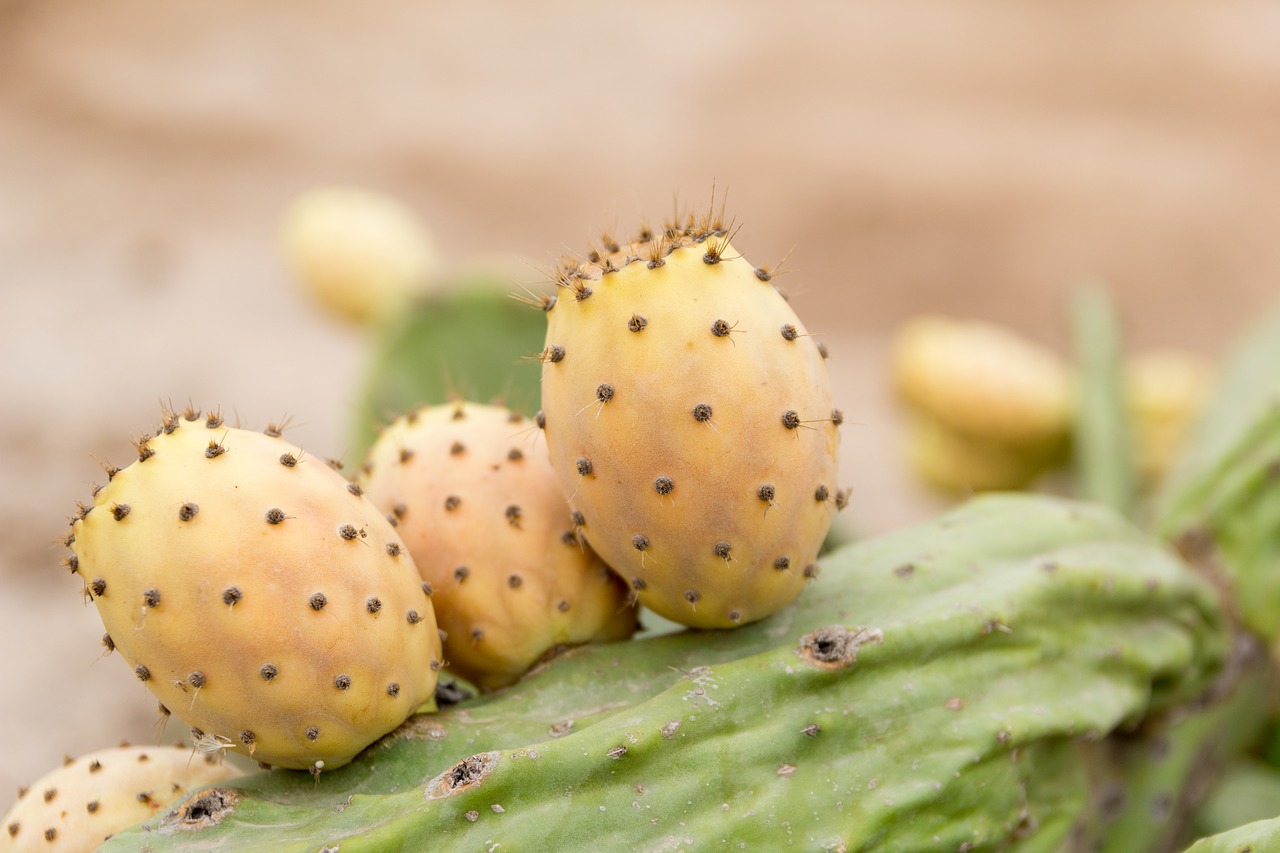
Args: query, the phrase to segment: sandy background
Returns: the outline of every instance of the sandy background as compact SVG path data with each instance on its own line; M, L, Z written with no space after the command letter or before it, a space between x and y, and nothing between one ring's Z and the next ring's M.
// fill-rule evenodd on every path
M497 252L545 263L600 232L666 214L674 197L701 201L715 179L744 228L736 244L755 263L774 263L794 247L785 284L801 317L829 343L839 402L848 414L842 479L855 487L848 516L862 532L876 532L930 513L939 505L907 483L895 456L896 421L881 379L887 334L900 319L927 308L1005 321L1057 346L1065 342L1063 302L1073 283L1095 275L1113 284L1135 347L1178 343L1215 356L1253 315L1280 296L1280 5L1260 0L1017 3L872 0L850 3L412 3L407 0L147 3L0 0L0 736L9 757L0 766L0 802L69 753L154 737L154 703L117 658L97 660L101 625L59 563L65 518L100 473L93 457L127 461L130 437L153 423L161 398L221 405L254 426L293 413L292 440L341 455L367 347L359 334L324 318L292 291L273 242L279 212L294 194L318 182L352 182L391 191L415 206L456 261Z

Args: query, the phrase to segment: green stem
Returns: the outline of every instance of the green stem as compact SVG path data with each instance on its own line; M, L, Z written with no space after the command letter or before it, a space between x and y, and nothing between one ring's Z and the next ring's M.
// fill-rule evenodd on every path
M1108 294L1101 287L1087 287L1076 293L1072 305L1073 336L1079 373L1078 403L1075 436L1075 458L1082 497L1104 504L1127 516L1132 515L1136 490L1136 466L1131 428L1127 418L1122 371L1122 341L1118 318Z

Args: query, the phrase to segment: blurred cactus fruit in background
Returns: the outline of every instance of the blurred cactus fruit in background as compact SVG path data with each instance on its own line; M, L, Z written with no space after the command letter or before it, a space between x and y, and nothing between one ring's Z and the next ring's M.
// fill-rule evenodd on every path
M175 801L204 786L212 785L240 775L238 770L221 762L221 755L194 756L189 748L166 746L123 746L95 752L65 763L20 792L19 798L4 817L0 838L0 851L49 851L53 853L89 853L119 831L157 815Z
M167 412L157 433L136 441L137 459L123 470L107 466L108 485L96 489L92 505L82 505L71 525L69 567L83 579L85 595L95 603L108 633L103 642L118 652L166 708L190 726L196 742L236 751L270 765L313 769L339 767L432 699L442 655L433 610L409 553L381 512L323 459L285 441L277 424L260 433L226 426L218 413Z
M511 684L540 659L556 648L628 638L636 628L636 610L628 605L628 589L580 539L549 460L543 436L532 420L502 407L459 402L417 409L388 426L372 449L359 479L368 497L398 523L398 531L432 593L438 621L446 636L445 649L448 670L488 690Z
M895 335L891 357L892 382L910 413L908 458L916 474L936 488L956 492L1019 488L1064 460L1073 416L1073 378L1065 360L1049 349L995 324L923 315L907 322Z
M727 628L761 619L785 607L818 572L816 559L824 537L847 496L837 485L837 451L843 414L833 406L823 345L805 328L772 283L769 269L752 265L732 245L724 218L710 212L619 242L605 235L581 263L567 261L552 275L561 288L546 312L548 323L542 365L543 424L551 457L580 534L631 586L640 603L671 620L688 626Z
M1162 348L1129 357L1123 368L1130 423L1134 433L1138 467L1144 481L1149 484L1157 481L1167 472L1178 455L1213 390L1214 371L1208 360L1189 352Z
M280 237L286 261L297 281L316 303L337 317L363 324L391 311L408 300L427 291L440 264L437 251L422 224L410 209L395 199L372 191L349 187L320 187L303 193L289 207L283 217Z
M1043 471L1058 456L1029 451L1022 447L956 430L936 418L914 412L908 415L905 434L910 468L914 475L931 486L947 492L960 493L1006 490L1025 486Z

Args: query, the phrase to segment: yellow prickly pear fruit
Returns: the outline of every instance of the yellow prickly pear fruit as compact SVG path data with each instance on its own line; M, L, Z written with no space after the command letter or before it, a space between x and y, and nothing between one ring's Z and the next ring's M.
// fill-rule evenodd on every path
M560 296L547 312L548 330L542 360L543 422L553 465L585 536L604 560L630 584L639 601L668 619L690 626L725 628L761 619L783 608L817 572L816 557L844 494L836 488L840 412L833 408L823 345L811 336L771 283L768 269L754 267L731 245L723 223L709 215L651 233L647 229L624 247L606 237L583 265L566 265L559 272Z
M137 441L138 459L125 469L108 468L109 481L72 523L70 566L79 574L106 627L108 648L116 649L167 709L191 726L198 742L218 745L283 768L338 768L433 698L442 647L431 604L407 549L378 509L325 461L287 442L273 425L263 434L226 426L219 415L189 411L182 415L168 413L158 433Z
M892 344L891 371L894 385L910 411L913 423L909 435L909 458L918 474L935 486L954 491L1019 488L1064 457L1074 410L1073 380L1067 364L1058 354L1005 328L980 321L964 321L938 316L921 316L910 321L898 331Z
M18 800L4 816L0 839L0 851L37 851L53 853L90 853L115 833L153 817L176 800L204 786L216 784L241 774L212 754L194 758L191 749L170 746L120 747L98 751L67 762L22 791Z
M1147 482L1155 481L1166 472L1182 447L1191 427L1206 403L1213 386L1214 369L1204 358L1185 351L1162 349L1134 355L1125 365L1126 390L1139 458L1139 468Z
M424 291L439 264L437 252L420 221L407 207L387 196L366 190L346 187L323 187L306 192L293 202L285 214L280 236L286 260L298 281L319 305L340 317L357 322L366 322Z
M511 684L548 652L559 647L627 638L636 629L636 611L627 602L627 588L578 537L540 434L529 420L502 407L460 402L418 409L389 425L372 448L359 480L367 496L398 522L398 530L431 590L439 624L446 634L445 651L448 669L487 690Z
M1030 482L1056 459L1038 447L1029 449L951 429L934 418L915 413L907 413L906 447L911 468L924 482L939 489L952 492L1001 490L1020 487Z

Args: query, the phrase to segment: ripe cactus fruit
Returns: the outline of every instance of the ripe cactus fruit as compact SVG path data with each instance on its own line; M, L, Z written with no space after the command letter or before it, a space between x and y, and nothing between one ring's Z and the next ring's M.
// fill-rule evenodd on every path
M437 253L420 222L409 209L396 200L369 190L345 187L322 187L305 192L287 209L280 233L286 259L298 280L316 302L334 314L355 322L366 322L393 309L408 298L425 291L431 275L439 265Z
M94 850L114 834L154 816L196 788L218 783L239 775L239 771L209 755L195 759L188 748L165 746L143 747L122 746L95 752L64 764L27 788L4 817L0 834L0 851L50 851L56 853Z
M1074 411L1072 380L1064 360L1057 354L997 325L973 321L961 321L939 316L921 316L910 321L896 333L891 357L893 382L911 414L909 453L913 468L930 484L952 492L1020 487L1062 458Z
M445 651L449 669L488 690L513 683L550 649L589 642L625 639L636 629L635 609L627 605L627 587L579 540L540 434L529 420L502 407L459 402L418 409L390 424L372 448L359 480L368 498L398 521L398 531L432 593L438 621L446 636Z
M272 765L312 769L341 766L432 698L442 653L433 610L404 545L378 509L325 462L282 439L276 426L262 433L226 427L219 415L167 414L158 435L138 441L138 461L117 471L72 524L72 565L98 609L113 645L162 704L190 726L198 740L231 749Z
M1140 472L1148 483L1158 481L1170 468L1185 443L1191 428L1207 402L1213 385L1213 369L1206 359L1190 352L1172 349L1160 349L1133 355L1124 366L1126 398L1137 451Z
M552 463L592 547L630 584L639 602L685 626L725 628L758 620L784 607L817 572L817 551L846 495L836 487L838 428L844 416L833 407L823 348L806 330L770 281L770 273L747 262L730 244L723 223L709 216L655 234L645 231L624 248L607 238L586 264L560 269L561 294L549 311L542 372L543 415Z

